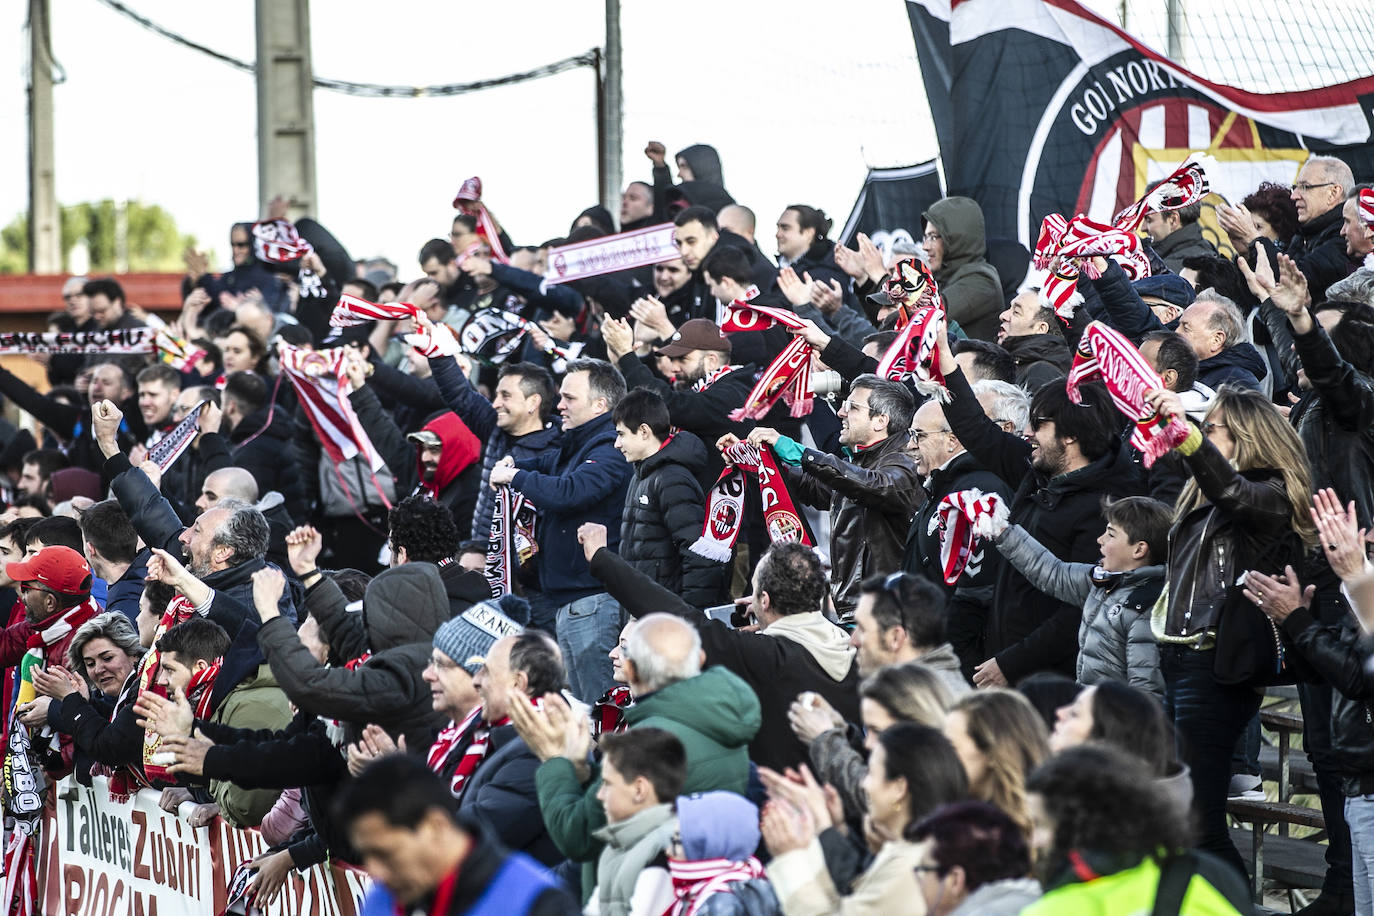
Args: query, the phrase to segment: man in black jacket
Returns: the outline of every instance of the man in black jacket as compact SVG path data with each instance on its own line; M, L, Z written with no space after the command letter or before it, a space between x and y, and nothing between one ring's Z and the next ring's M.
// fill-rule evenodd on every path
M304 490L300 482L297 463L289 459L292 428L290 412L280 405L271 402L267 382L259 375L249 372L235 372L227 377L222 394L222 421L230 443L233 463L251 473L257 482L259 493L280 492L285 500L286 511L296 520L303 520L307 515Z
M1298 232L1288 243L1285 253L1296 261L1307 280L1314 301L1321 301L1330 285L1346 276L1353 266L1347 254L1346 241L1341 235L1343 205L1347 194L1355 184L1352 168L1341 160L1330 156L1311 156L1301 168L1292 189L1292 199L1298 211ZM1256 256L1266 256L1277 272L1278 246L1260 234L1252 218L1242 209L1223 207L1218 210L1219 223L1230 236L1237 250L1249 252L1253 247Z
M1005 431L985 415L942 336L938 345L940 366L952 398L943 407L949 427L979 464L1016 488L1010 507L1011 521L1022 526L1062 561L1094 563L1100 554L1097 540L1102 528L1100 501L1103 496L1141 495L1144 491L1143 475L1120 441L1123 421L1100 382L1081 385L1082 405L1073 405L1062 385L1048 385L1033 395L1027 439ZM1011 564L1002 564L995 584L985 646L986 659L974 670L974 681L978 687L998 687L1016 683L1035 671L1048 670L1074 676L1081 609L1035 590Z
M1019 293L999 316L997 343L1006 349L1016 363L1015 382L1033 392L1046 383L1066 375L1072 362L1072 353L1060 330L1060 324L1053 309L1042 304L1038 290L1028 289Z
M952 430L938 401L930 400L917 409L910 428L911 448L915 456L917 472L924 477L926 502L914 516L907 534L902 568L938 584L949 594L950 602L947 637L959 659L963 676L971 681L975 667L988 657L984 652L984 630L1001 562L999 552L980 542L953 584L945 579L939 530L931 523L942 500L951 493L974 489L1010 500L1011 489L994 474L981 467ZM1003 418L990 413L996 421Z
M781 771L808 762L810 753L789 726L788 709L800 693L814 690L847 721L858 721L858 667L848 634L825 618L821 608L827 591L826 575L814 550L793 541L776 544L762 557L753 575L749 612L758 625L757 632L739 630L708 616L643 575L606 547L606 527L587 523L577 532L592 573L603 581L611 595L636 618L653 612L667 612L690 622L701 634L706 666L721 664L751 685L759 699L763 723L748 747L752 762Z
M845 458L802 447L799 443L767 427L758 427L748 435L751 444L772 446L784 468L787 485L805 504L830 510L831 588L839 621L850 625L859 599L861 582L870 576L899 570L910 520L923 498L915 463L907 449L915 400L905 385L865 374L854 380L848 398L838 412L842 425L840 440Z
M628 563L699 608L717 605L723 594L725 566L689 550L702 533L705 516L705 498L698 480L708 461L707 448L698 437L686 430L673 431L664 399L651 390L637 389L629 392L612 413L618 435L615 444L635 470L627 492L621 529L620 554Z

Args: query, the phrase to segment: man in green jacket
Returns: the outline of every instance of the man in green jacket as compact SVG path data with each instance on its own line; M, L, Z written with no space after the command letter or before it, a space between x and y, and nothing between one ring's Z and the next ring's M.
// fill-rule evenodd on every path
M701 671L704 655L697 630L672 614L651 614L640 618L632 629L621 656L634 703L624 711L627 728L660 728L673 734L683 743L688 761L684 793L721 790L744 794L748 781L748 745L761 725L760 703L750 685L721 666ZM600 786L599 766L588 761L591 740L587 718L573 712L558 698L547 697L544 710L512 709L512 721L530 749L544 761L535 775L540 805L547 830L560 850L572 860L584 863L583 899L591 891L590 874L603 845L592 834L607 824L606 812L596 796Z

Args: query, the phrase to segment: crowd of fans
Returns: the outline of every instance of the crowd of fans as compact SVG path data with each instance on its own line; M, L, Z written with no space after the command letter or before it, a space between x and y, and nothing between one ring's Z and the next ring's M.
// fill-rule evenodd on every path
M1237 256L1221 256L1200 230L1198 205L1148 214L1142 227L1155 269L1135 282L1105 257L1077 278L1081 314L1067 322L1042 300L1034 271L1007 276L990 264L979 203L949 196L920 215L921 244L882 252L865 236L837 245L824 212L800 203L778 214L773 247L727 190L715 150L692 145L675 157L651 142L652 180L628 185L617 216L592 206L558 239L518 246L489 211L465 205L402 278L321 242L288 272L255 256L251 223L231 228L232 267L218 274L189 252L184 308L167 323L200 353L180 370L143 356L33 354L47 369L46 394L0 368L0 392L42 427L1 430L8 510L0 518L0 581L13 603L0 642L8 731L25 730L28 762L48 779L108 777L112 791L160 790L162 806L190 820L259 828L272 850L256 860L251 894L271 900L291 872L330 860L356 864L375 877L375 912L677 914L1250 913L1245 863L1227 832L1227 799L1259 790L1257 711L1265 685L1297 682L1329 840L1327 882L1305 913L1374 913L1373 580L1364 541L1374 507L1374 271L1358 268L1374 246L1351 169L1335 158L1310 157L1290 188L1266 184L1218 218ZM1103 321L1135 344L1164 385L1145 394L1158 416L1187 424L1181 444L1146 463L1102 383L1064 384L1087 319ZM343 350L348 403L382 463L333 457L280 366L280 346ZM874 374L902 319L894 263L918 256L938 283L945 314L933 353L943 392ZM671 221L680 259L559 285L544 280L551 247ZM130 329L160 320L129 303L116 279L71 279L52 330ZM812 347L817 394L808 414L777 401L759 421L742 412L761 371L797 337ZM526 319L513 352L428 353L418 344L496 308ZM698 548L717 519L717 482L748 445L774 458L746 479L738 538L723 557ZM945 498L975 489L1005 506L952 568ZM415 318L330 327L339 294L416 306ZM732 331L726 306L738 299L795 313L798 326ZM516 525L509 594L492 598L493 522ZM797 500L799 528L784 532L765 520L772 476ZM194 444L165 470L149 452L196 410Z

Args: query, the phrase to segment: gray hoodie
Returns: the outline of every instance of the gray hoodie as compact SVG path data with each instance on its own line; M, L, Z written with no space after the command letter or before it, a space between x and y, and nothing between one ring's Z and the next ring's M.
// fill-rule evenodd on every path
M986 883L971 893L949 916L1016 916L1024 908L1037 900L1042 894L1041 886L1036 880L1029 878L1019 878Z

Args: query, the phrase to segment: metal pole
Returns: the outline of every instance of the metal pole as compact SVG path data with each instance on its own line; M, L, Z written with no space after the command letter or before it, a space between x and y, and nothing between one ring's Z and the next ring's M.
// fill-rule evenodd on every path
M30 273L61 273L62 266L60 219L55 192L55 180L52 81L53 62L51 54L49 0L29 0L30 65L29 84L29 183L28 266Z
M601 166L599 170L601 203L614 217L618 216L623 168L623 133L622 52L620 26L620 0L605 0L605 42L600 93L600 144Z
M1186 54L1185 45L1186 34L1185 15L1183 8L1183 0L1167 0L1166 4L1167 26L1167 55L1170 60L1179 63L1183 63Z
M311 59L309 0L256 0L258 169L260 206L259 215L265 215L268 202L280 193L288 202L288 216L294 220L304 215L317 213L313 109L313 75Z

